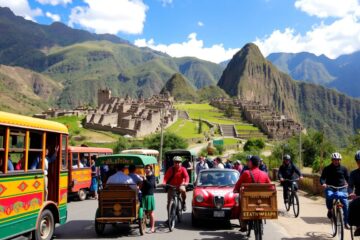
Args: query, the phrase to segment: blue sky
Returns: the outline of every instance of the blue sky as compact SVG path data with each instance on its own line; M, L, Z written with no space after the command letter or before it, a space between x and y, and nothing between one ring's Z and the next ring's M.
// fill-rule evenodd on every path
M43 24L51 24L54 20L58 20L70 26L98 33L113 33L140 46L147 46L167 53L174 56L192 55L209 61L218 62L228 59L245 44L249 42L256 42L265 56L273 52L292 52L309 51L318 55L325 54L333 59L341 54L351 53L360 49L360 26L359 19L360 13L359 0L342 0L340 5L338 0L189 0L10 0L0 0L0 6L9 6L16 14Z

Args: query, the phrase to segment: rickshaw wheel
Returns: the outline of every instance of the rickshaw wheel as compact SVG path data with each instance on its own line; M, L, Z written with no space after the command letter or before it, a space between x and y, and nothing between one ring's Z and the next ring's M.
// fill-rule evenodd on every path
M139 221L139 227L140 235L144 235L146 231L146 225L147 227L146 222L147 221L146 218L147 220L146 214L143 214L143 218L140 218Z
M86 199L87 195L85 190L84 189L80 189L78 192L78 197L80 201L84 201Z
M104 223L100 223L95 220L95 230L98 235L103 235L105 229L105 225Z

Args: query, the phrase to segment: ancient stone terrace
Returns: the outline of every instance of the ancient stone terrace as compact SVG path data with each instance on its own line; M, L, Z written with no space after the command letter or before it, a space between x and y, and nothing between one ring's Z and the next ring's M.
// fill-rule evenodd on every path
M111 97L111 91L107 89L98 91L98 107L95 112L86 116L86 122L85 127L98 130L112 131L112 132L124 135L130 135L136 137L141 137L155 132L161 129L161 118L165 127L175 122L179 116L173 106L173 100L168 93L161 95L156 95L150 98L146 99L141 98L137 99L133 99L128 96L124 98L116 97Z
M224 110L227 105L232 104L234 108L238 108L241 112L242 116L249 122L260 128L269 138L276 139L285 139L297 134L301 131L301 125L293 120L289 118L284 115L281 115L269 106L263 104L259 102L242 99L229 99L219 98L211 100L211 105Z

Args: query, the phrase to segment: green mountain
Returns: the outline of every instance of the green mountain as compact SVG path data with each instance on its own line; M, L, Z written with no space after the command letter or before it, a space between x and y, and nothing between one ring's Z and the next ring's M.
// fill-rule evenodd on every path
M229 97L224 90L217 86L212 85L199 89L198 88L197 94L201 101L209 101L215 98L229 98Z
M359 79L360 71L360 52L356 52L348 55L342 55L335 59L330 59L323 55L317 56L310 53L305 52L301 53L276 53L270 54L267 58L282 71L289 74L293 78L297 80L320 84L327 87L334 88L348 95L355 97L360 97L360 83Z
M360 126L360 101L352 98L333 90L320 86L303 82L295 81L288 75L280 71L270 62L265 59L256 45L252 44L247 44L237 53L229 63L217 85L226 91L231 96L238 96L250 100L259 101L274 107L278 111L302 122L305 127L323 130L334 140L340 144L344 144L350 135L354 133Z
M221 75L224 68L217 64L191 57L173 58L166 54L155 51L148 48L139 48L113 35L99 35L80 30L72 29L60 23L54 23L50 26L37 24L14 15L8 8L0 8L0 64L20 66L28 68L46 75L62 84L64 88L56 102L57 106L66 108L88 103L95 104L97 100L97 89L106 87L110 88L115 95L124 95L128 94L133 97L142 96L146 97L159 93L169 78L175 73L181 73L187 78L193 87L198 88L216 84Z
M0 65L0 110L25 114L32 114L41 112L56 102L63 88L61 84L44 75L19 67L15 67Z
M177 73L175 73L166 83L164 87L162 89L160 93L164 94L166 92L170 93L171 96L177 101L191 101L195 102L198 101L198 97L196 91L186 79L181 74Z

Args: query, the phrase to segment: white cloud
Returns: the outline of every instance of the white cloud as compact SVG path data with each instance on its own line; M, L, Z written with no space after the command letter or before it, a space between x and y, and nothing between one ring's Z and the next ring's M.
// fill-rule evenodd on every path
M204 23L200 21L198 21L197 25L200 27L204 26Z
M52 6L61 5L66 5L72 3L72 0L35 0L41 4L46 5L44 4L54 5Z
M260 48L264 55L275 52L297 52L306 51L314 53L318 55L324 54L331 58L335 58L340 55L350 53L360 49L360 23L358 18L354 16L346 16L346 17L339 19L328 25L322 23L318 26L314 26L311 30L302 35L296 32L294 29L288 28L283 31L275 30L271 35L261 39L257 38L255 42Z
M11 9L16 15L23 16L25 19L30 20L34 20L34 18L38 16L42 16L43 14L42 10L38 8L34 9L31 8L27 0L0 0L0 6L3 7L7 7Z
M163 7L164 5L164 7L168 5L171 5L173 2L173 0L160 0L162 4Z
M192 33L188 35L188 39L186 42L178 43L173 43L168 45L162 44L155 44L155 42L152 38L151 40L141 39L135 40L134 44L139 47L148 47L158 51L164 52L174 57L193 56L201 59L210 61L218 63L232 58L232 56L240 49L225 49L223 44L215 44L210 47L205 47L203 41L197 39L197 33Z
M72 9L69 22L69 26L79 25L87 29L93 30L97 33L107 33L116 34L120 32L131 34L138 34L142 33L146 17L147 5L144 4L142 0L84 0L89 6L78 6Z
M282 31L278 29L274 30L271 34L262 38L256 38L255 42L260 48L264 55L267 55L274 52L292 52L294 53L304 51L315 53L316 55L324 54L331 58L337 58L339 55L351 53L360 49L360 6L358 0L343 0L340 5L338 0L296 0L295 7L307 13L312 16L315 16L321 19L325 19L332 18L329 24L322 21L318 24L312 26L312 28L303 34L298 33L294 28L287 28Z
M46 12L46 16L51 19L55 22L59 22L61 19L59 15L57 14L53 14L49 12Z
M316 16L321 18L334 17L344 17L357 11L359 7L358 0L297 0L295 3L295 7L307 13L311 16Z

